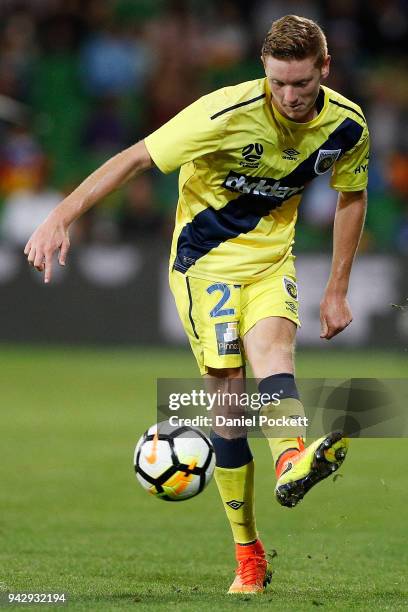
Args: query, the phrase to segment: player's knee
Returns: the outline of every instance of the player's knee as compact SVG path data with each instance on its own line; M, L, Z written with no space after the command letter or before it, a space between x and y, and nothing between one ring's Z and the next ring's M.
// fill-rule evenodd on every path
M275 374L284 371L289 371L293 370L294 354L294 350L292 344L288 343L267 343L265 342L253 347L250 357L251 365L256 378L262 377L262 378L269 374Z
M294 352L294 348L292 340L282 341L282 339L274 339L258 337L253 344L251 352L258 355L263 358L267 358L271 356L276 357L284 356L285 357L289 356L292 357Z

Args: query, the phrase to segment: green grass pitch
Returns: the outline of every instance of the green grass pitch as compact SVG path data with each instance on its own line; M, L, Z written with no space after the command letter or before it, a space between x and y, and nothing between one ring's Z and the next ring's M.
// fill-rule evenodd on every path
M172 350L101 350L3 347L0 351L1 371L0 552L0 592L68 592L70 610L173 610L181 611L269 609L283 611L327 609L348 610L407 610L408 529L407 525L408 489L406 479L408 464L406 440L354 440L340 478L329 479L314 489L298 507L292 510L280 507L273 499L274 478L268 449L264 440L252 441L256 464L256 494L259 531L268 550L275 550L273 583L265 595L232 597L225 594L233 577L234 563L230 534L214 483L199 497L177 505L150 498L136 482L132 465L133 448L142 431L155 421L155 377L198 377L193 359L187 352ZM406 353L319 351L298 353L298 376L363 376L406 377Z

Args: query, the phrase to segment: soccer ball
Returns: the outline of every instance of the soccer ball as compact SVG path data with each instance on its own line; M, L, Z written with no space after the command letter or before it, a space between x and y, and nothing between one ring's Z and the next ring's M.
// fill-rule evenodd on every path
M134 464L137 478L142 487L154 496L167 501L182 501L195 496L202 492L211 479L215 465L215 453L211 442L200 429L186 426L172 427L167 420L152 426L145 432L136 445L134 456Z

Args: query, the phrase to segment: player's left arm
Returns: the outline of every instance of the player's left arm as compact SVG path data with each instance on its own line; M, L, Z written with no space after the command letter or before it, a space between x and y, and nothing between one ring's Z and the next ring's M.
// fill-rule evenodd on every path
M365 189L358 191L339 192L333 232L333 256L330 276L320 306L321 338L330 339L345 329L352 322L352 313L347 298L347 294L351 269L363 229L367 203L367 193Z

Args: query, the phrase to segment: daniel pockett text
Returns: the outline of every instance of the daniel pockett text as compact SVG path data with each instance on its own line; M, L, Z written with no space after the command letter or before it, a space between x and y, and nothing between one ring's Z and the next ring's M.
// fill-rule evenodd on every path
M261 428L308 427L308 418L304 416L294 417L281 417L275 418L264 415L255 414L248 416L243 415L239 417L228 417L221 415L217 415L213 417L203 415L199 415L192 417L180 417L177 415L171 415L169 419L170 425L176 427L188 426L191 427L220 427L243 428L249 427L254 428Z

